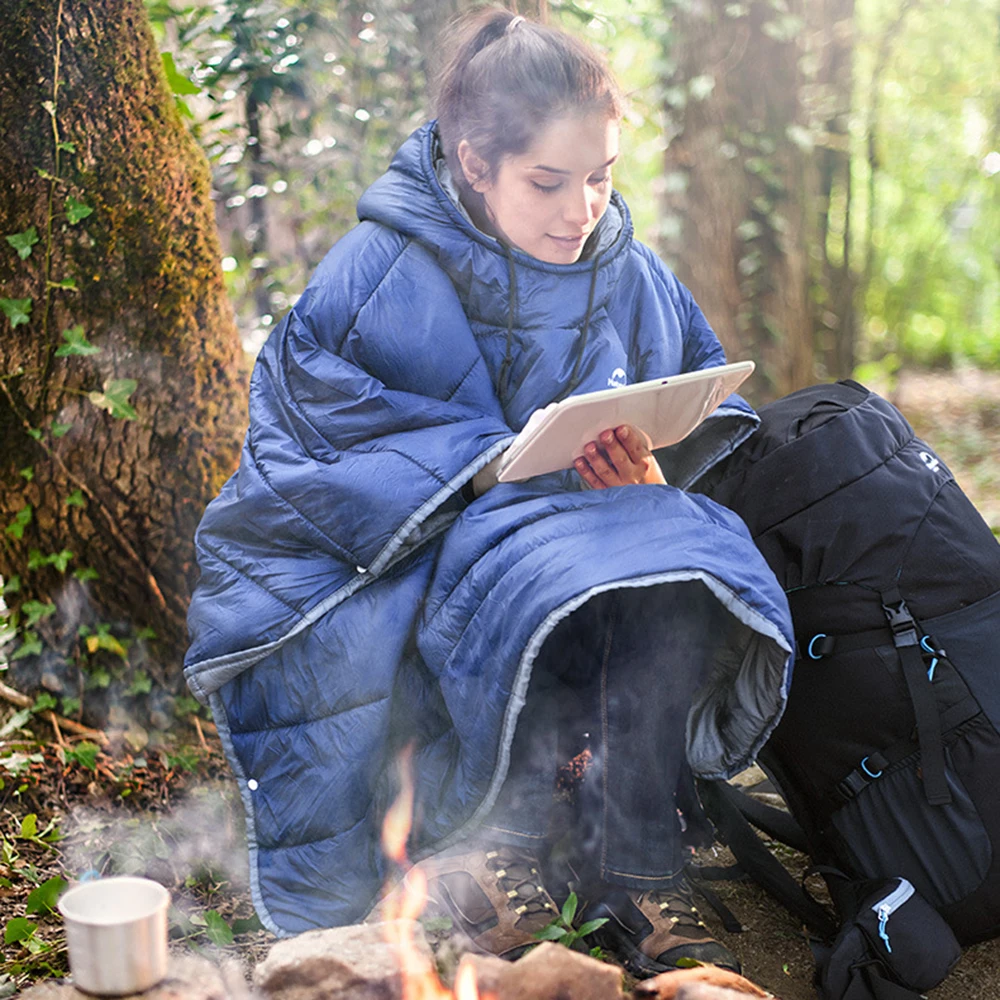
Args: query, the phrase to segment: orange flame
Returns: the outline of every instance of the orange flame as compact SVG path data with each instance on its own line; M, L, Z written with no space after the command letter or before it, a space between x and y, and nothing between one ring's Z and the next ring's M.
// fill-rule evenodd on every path
M384 901L382 914L386 924L387 939L399 958L402 982L402 1000L480 1000L474 970L468 962L459 970L454 993L442 984L429 957L416 946L414 939L414 923L427 905L427 877L420 868L410 866L406 855L406 845L411 831L414 799L414 785L412 775L412 745L402 753L399 762L401 791L385 816L382 832L383 851L406 873L401 883Z

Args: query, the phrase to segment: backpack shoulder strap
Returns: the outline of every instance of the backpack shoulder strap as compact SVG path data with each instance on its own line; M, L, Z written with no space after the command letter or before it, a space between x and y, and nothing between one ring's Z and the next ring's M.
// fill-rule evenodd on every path
M705 811L716 827L720 838L730 849L742 868L775 899L806 925L810 931L826 939L832 939L837 933L837 922L825 907L812 898L765 846L741 813L736 803L739 792L723 781L699 781L699 791Z

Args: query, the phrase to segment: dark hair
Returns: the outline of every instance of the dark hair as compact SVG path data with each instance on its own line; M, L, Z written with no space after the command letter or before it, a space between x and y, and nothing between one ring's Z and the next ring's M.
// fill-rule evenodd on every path
M570 111L604 110L615 121L622 116L622 100L618 85L603 59L592 48L561 30L527 20L502 9L488 8L458 20L454 29L452 57L438 77L436 107L439 133L447 162L461 189L467 186L455 151L464 138L488 167L492 181L503 156L523 153L547 124Z

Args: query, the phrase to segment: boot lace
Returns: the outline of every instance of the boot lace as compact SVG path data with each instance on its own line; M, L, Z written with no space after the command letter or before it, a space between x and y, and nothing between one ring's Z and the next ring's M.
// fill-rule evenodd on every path
M667 888L649 891L641 895L658 908L660 917L671 924L674 931L683 934L683 929L697 929L708 930L702 920L697 908L694 904L692 891L686 881Z
M512 851L494 851L486 851L486 867L493 872L501 889L508 898L508 906L516 915L515 924L521 920L544 916L550 919L557 912L544 887L534 858L529 855L521 855Z

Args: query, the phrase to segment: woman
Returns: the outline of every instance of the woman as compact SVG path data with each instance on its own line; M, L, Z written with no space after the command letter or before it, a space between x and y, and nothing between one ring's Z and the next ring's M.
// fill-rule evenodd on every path
M622 108L614 80L594 52L561 32L494 9L469 21L440 85L439 118L416 132L359 202L360 225L339 241L261 352L251 387L251 419L241 468L206 512L197 540L203 576L190 612L189 685L212 708L247 807L253 897L263 923L279 935L359 919L370 907L388 869L377 844L399 749L413 745L417 803L411 849L431 878L431 894L480 949L513 958L555 914L541 875L558 753L556 715L570 716L570 738L587 733L594 758L575 841L588 916L611 917L601 933L639 975L653 974L689 957L737 965L693 915L682 871L686 774L725 777L745 767L777 721L784 703L793 637L784 597L738 518L684 488L753 432L756 416L735 396L683 443L652 457L633 427L607 428L573 471L497 486L495 463L534 412L565 396L725 362L721 347L685 288L633 234L627 207L610 186Z

